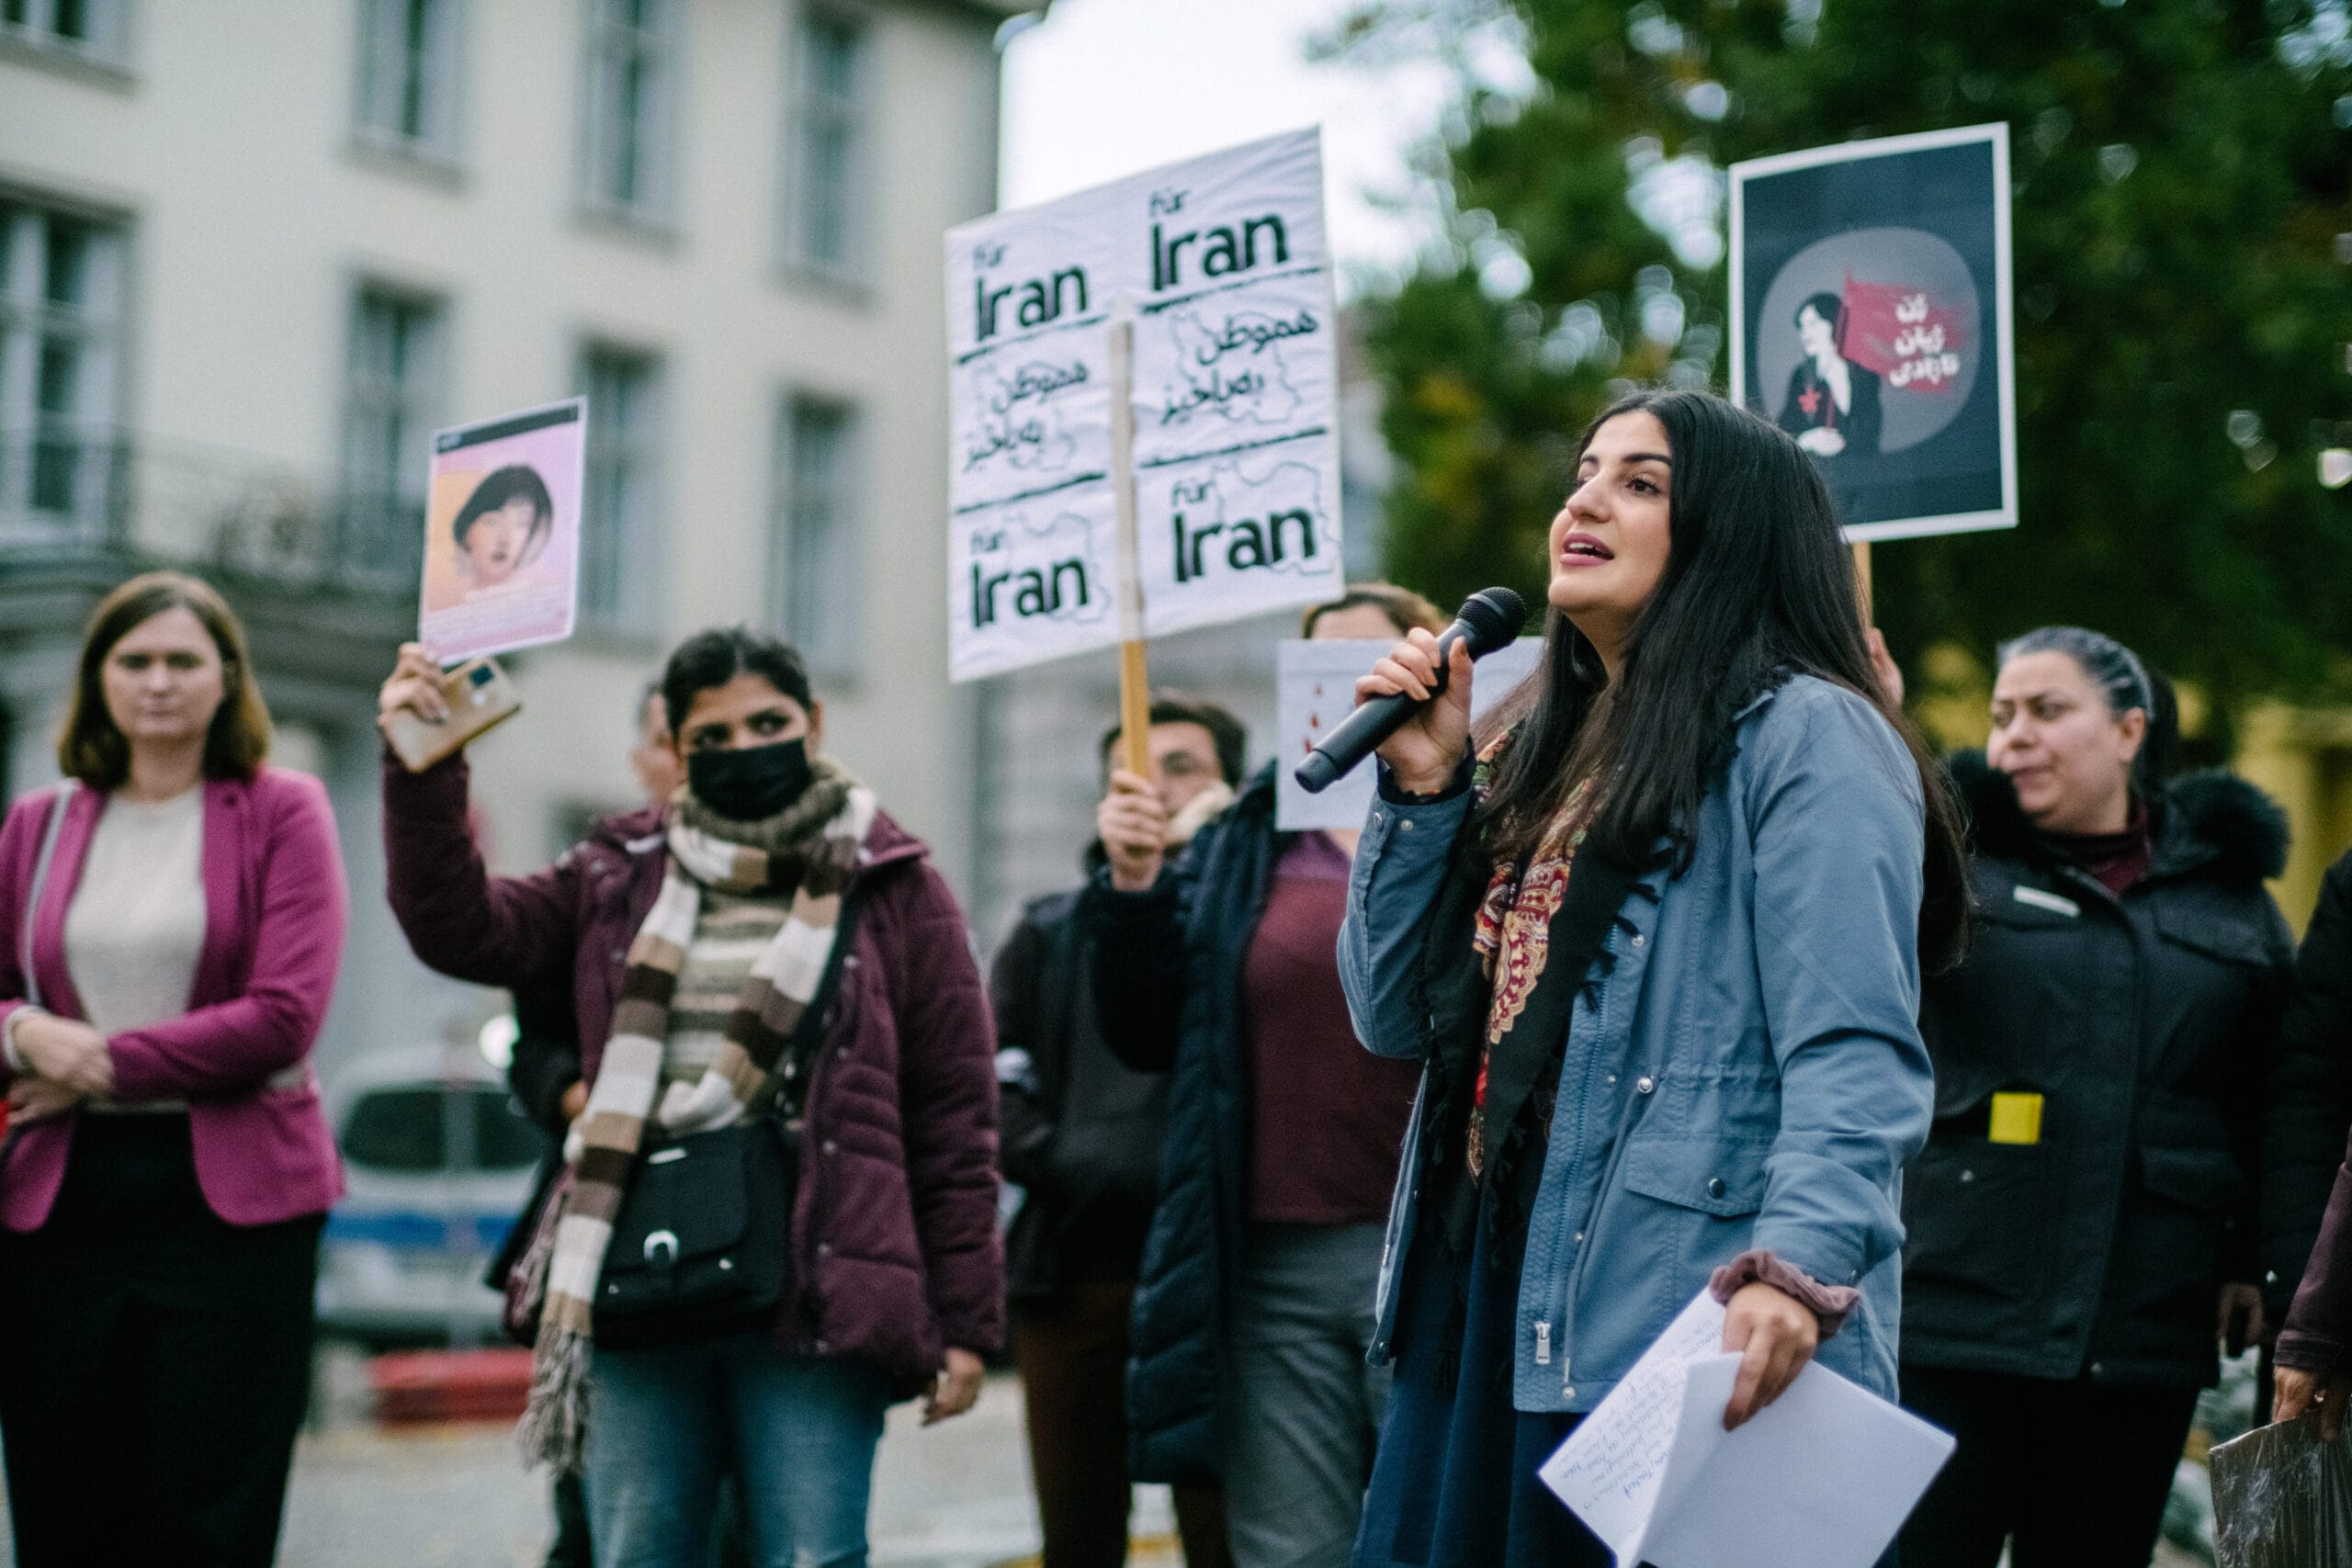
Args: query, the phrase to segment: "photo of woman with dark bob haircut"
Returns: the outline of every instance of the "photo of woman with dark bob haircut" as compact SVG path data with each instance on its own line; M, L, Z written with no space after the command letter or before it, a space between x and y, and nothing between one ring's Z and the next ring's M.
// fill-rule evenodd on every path
M57 759L66 783L17 800L0 829L0 1007L12 1124L0 1181L0 1329L10 1349L0 1406L17 1563L184 1562L258 1566L273 1560L295 1438L307 1404L317 1250L325 1211L342 1194L341 1168L308 1061L333 992L346 920L344 876L330 806L318 780L266 766L271 728L238 619L216 592L195 578L155 572L126 581L97 606L85 635Z
M1340 967L1358 1034L1375 1053L1425 1065L1389 1229L1374 1355L1395 1359L1395 1382L1353 1562L1361 1568L1601 1568L1608 1551L1540 1483L1536 1469L1701 1291L1726 1306L1722 1348L1743 1358L1723 1419L1736 1427L1776 1400L1813 1357L1889 1401L1896 1396L1901 1168L1927 1139L1933 1080L1917 1021L1922 974L1957 952L1966 911L1960 818L1940 771L1874 673L1851 562L1816 466L1787 434L1719 399L1692 391L1641 391L1611 406L1583 434L1570 491L1549 532L1547 647L1539 671L1472 729L1472 663L1458 649L1436 701L1435 638L1416 630L1358 683L1358 699L1401 692L1428 704L1382 747L1378 792L1357 851Z
M459 577L469 591L498 586L510 581L540 558L552 536L554 506L548 487L537 469L518 463L494 469L482 479L460 508L451 525Z

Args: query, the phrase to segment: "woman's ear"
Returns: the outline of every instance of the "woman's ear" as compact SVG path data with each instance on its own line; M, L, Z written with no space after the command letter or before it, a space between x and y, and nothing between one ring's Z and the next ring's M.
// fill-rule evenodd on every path
M2120 761L2128 768L2135 761L2146 740L2148 729L2148 716L2144 710L2135 708L2127 711L2118 722L2119 741L2118 748Z
M823 728L823 703L812 697L807 705L808 719L808 728L805 737L805 748L809 755L814 756L820 750Z

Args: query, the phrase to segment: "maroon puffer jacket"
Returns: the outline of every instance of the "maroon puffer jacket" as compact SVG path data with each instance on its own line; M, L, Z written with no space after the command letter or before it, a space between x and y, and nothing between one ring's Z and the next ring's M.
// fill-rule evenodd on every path
M795 1352L864 1359L887 1370L908 1393L929 1382L948 1346L990 1354L1003 1343L1004 1261L996 1224L999 1179L992 1021L960 909L918 840L877 814L851 893L858 911L826 1038L810 1081L794 1224L797 1265L814 1280L814 1320L793 1301L778 1321L778 1341ZM468 823L469 771L462 756L417 775L385 759L383 802L390 904L419 959L456 978L500 987L572 981L585 1074L593 1081L609 1031L628 946L658 895L665 861L660 813L652 808L608 819L548 869L526 877L490 877Z

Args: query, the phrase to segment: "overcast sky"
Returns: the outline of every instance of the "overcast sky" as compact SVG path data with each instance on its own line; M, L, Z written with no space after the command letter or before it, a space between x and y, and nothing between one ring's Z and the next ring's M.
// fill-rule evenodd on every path
M1367 190L1405 191L1407 151L1435 126L1449 87L1436 66L1369 75L1346 67L1308 65L1301 53L1307 36L1346 8L1347 0L1057 0L1046 21L1011 41L1006 53L1002 152L1004 204L1009 208L1042 201L1163 164L1308 124L1323 125L1331 241L1340 265L1404 269L1417 243L1413 226L1366 200Z

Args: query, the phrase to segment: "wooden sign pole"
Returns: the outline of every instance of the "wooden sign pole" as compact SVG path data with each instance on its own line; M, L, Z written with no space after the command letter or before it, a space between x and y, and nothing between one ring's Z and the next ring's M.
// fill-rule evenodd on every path
M1873 587L1871 542L1858 539L1851 546L1863 624L1866 630L1874 625Z
M1135 310L1132 299L1123 296L1114 304L1110 327L1110 479L1115 504L1120 622L1120 709L1122 765L1129 772L1148 779L1152 772L1148 735L1149 689L1143 617L1136 487L1133 466L1135 427L1132 392Z

